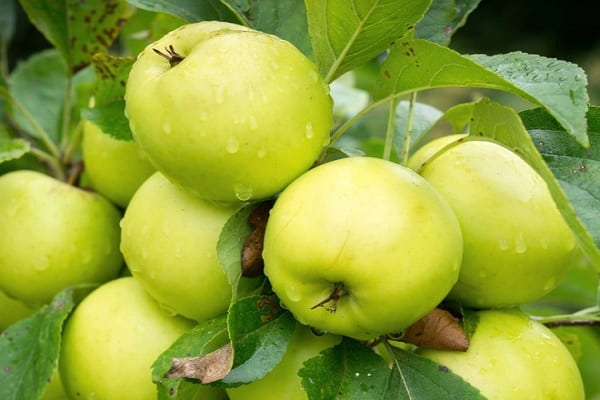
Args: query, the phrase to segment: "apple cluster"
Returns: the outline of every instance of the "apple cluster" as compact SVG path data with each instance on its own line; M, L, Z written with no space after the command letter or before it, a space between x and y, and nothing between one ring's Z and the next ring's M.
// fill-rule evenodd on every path
M366 342L399 335L448 300L478 311L479 323L466 352L420 349L418 353L450 368L480 390L489 399L584 399L581 379L571 355L551 331L516 309L551 292L581 255L575 237L558 210L543 179L516 153L494 141L454 134L430 141L413 154L407 166L379 158L361 156L322 161L333 123L333 103L328 86L313 63L288 41L238 25L213 21L181 26L147 47L136 59L126 85L126 113L135 142L125 142L110 138L91 123L86 123L83 149L87 178L95 191L85 191L31 170L0 175L0 290L23 307L13 307L21 316L46 303L61 289L84 282L101 285L80 303L64 327L59 376L70 398L149 399L157 395L149 374L151 363L181 335L198 323L226 313L232 299L232 287L217 256L217 242L225 224L243 207L267 201L272 203L261 244L264 275L285 309L298 321L282 363L259 381L228 390L199 384L195 399L307 399L296 373L305 361L346 337ZM514 368L523 375L514 379Z

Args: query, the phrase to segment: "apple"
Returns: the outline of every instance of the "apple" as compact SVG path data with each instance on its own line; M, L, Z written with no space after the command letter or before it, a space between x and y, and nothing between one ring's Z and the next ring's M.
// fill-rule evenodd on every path
M582 380L577 366L569 351L553 332L540 323L530 319L527 315L516 309L507 310L488 310L478 312L479 322L472 337L469 349L465 352L419 349L420 354L448 368L478 389L489 400L509 400L516 399L539 400L558 399L581 400L585 398Z
M63 385L70 398L76 398L112 400L146 400L156 398L156 385L152 382L151 367L160 354L168 348L178 338L194 326L193 322L184 318L167 314L159 306L146 292L134 277L124 277L107 282L88 295L76 308L65 324L59 361L59 370ZM223 390L206 386L198 385L198 390L205 396L201 399L209 400L226 398Z
M29 307L20 301L10 297L0 290L0 332L1 332L16 322L29 316L35 312L35 309Z
M464 242L464 253L458 282L448 297L457 300L467 307L488 308L524 304L540 298L556 287L571 265L577 264L580 256L575 237L558 210L546 184L539 174L515 153L499 144L491 141L473 140L458 142L465 135L450 135L430 142L416 152L409 161L409 166L419 172L447 201L453 209L461 225ZM437 154L444 146L454 143L441 153Z
M218 238L224 225L238 207L218 205L201 199L172 183L161 172L157 172L142 184L131 200L121 221L122 230L121 249L131 274L138 279L151 296L157 300L166 310L199 321L214 317L226 311L231 299L231 288L225 273L218 260L216 251Z
M126 87L126 111L134 137L160 172L202 198L222 202L236 202L268 198L276 194L295 178L310 168L328 142L333 119L333 107L328 85L321 78L315 65L290 43L275 36L234 24L217 21L204 21L185 25L167 34L140 53L130 72Z
M276 201L267 223L264 241L264 272L282 303L302 323L324 331L361 340L373 338L383 334L400 332L437 306L456 282L463 249L460 227L451 209L440 195L421 177L410 169L382 159L366 157L342 158L317 166L304 174L287 187Z
M0 176L0 290L34 308L50 301L62 288L81 283L102 283L116 276L123 265L123 259L119 250L120 235L119 222L121 218L121 212L101 195L78 188L39 172L24 170L18 170Z
M64 389L58 370L55 370L40 400L67 400L69 399Z
M85 170L94 190L101 194L122 208L126 207L133 194L146 179L156 171L151 164L146 155L134 141L119 140L106 134L96 125L89 121L85 121L83 127L82 154L85 166Z
M307 396L302 386L298 371L303 367L303 363L311 358L315 357L322 351L340 343L341 337L329 334L317 336L306 326L297 323L296 329L289 343L283 358L277 366L261 379L241 386L225 389L230 400L246 400L250 399L273 400L307 400Z

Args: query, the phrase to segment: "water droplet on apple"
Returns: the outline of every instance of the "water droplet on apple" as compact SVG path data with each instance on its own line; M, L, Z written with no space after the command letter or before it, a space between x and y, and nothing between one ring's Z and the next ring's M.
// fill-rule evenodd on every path
M170 234L172 230L169 222L167 221L165 221L162 226L162 232L166 235Z
M171 125L168 121L164 121L166 122L163 122L163 131L166 135L170 135L172 133L172 129Z
M524 254L527 250L527 243L526 243L522 232L520 232L515 241L515 252L519 254Z
M503 251L504 251L508 250L510 246L509 246L508 242L504 239L500 239L498 243L499 249Z
M316 71L310 71L309 74L309 80L310 78L313 82L317 82L319 78L319 77Z
M40 257L34 261L34 269L39 272L42 272L48 269L49 264L49 260L48 256L45 256L45 255Z
M313 122L307 122L307 123L305 126L305 135L306 139L311 139L314 135L314 129L312 123Z
M206 121L208 118L207 112L206 111L202 111L199 115L200 122L201 121Z
M249 129L253 131L257 129L257 121L255 116L250 116L249 119Z
M221 104L224 102L225 96L225 89L223 86L219 85L218 85L214 87L215 93L215 100L217 104Z
M177 315L177 313L173 307L166 304L162 304L161 302L160 307L169 317L173 317Z
M257 155L257 157L260 159L264 159L266 157L267 151L264 147L262 147L258 150Z
M555 278L550 278L545 284L543 288L543 289L545 292L549 292L550 291L556 287L557 283Z
M234 154L238 152L239 150L239 142L234 137L230 137L226 146L226 149L227 153L232 154Z
M239 183L234 186L235 195L238 200L243 201L248 201L252 196L253 192L252 188L249 184L245 183Z
M268 103L268 97L265 91L263 89L261 92L261 99L263 103L264 104Z
M273 61L271 64L271 66L273 69L274 70L279 70L280 66L278 62Z
M254 91L252 88L253 87L248 87L248 99L249 101L253 101L255 96Z

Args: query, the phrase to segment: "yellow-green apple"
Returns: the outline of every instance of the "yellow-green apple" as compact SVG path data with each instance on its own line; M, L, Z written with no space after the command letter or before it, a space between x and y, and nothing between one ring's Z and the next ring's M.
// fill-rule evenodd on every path
M577 366L569 351L553 332L542 324L530 319L527 315L515 308L505 310L487 310L478 312L479 322L471 339L469 348L466 352L434 350L419 350L420 354L448 368L478 389L489 400L510 400L517 399L540 400L557 399L581 400L585 398L582 380Z
M95 290L82 300L66 323L63 334L59 364L60 375L65 390L71 398L114 400L147 400L156 398L156 385L152 382L151 366L161 353L167 349L175 340L194 326L193 322L182 317L166 314L146 292L134 277L124 277L107 282ZM223 390L206 386L198 385L198 389L205 396L200 398L208 400L225 398Z
M123 265L123 260L119 250L121 213L115 206L99 194L83 190L42 173L26 170L19 170L0 176L0 290L34 308L51 300L56 293L65 287L81 283L102 283L116 276Z
M200 321L213 317L227 310L231 297L231 288L225 273L218 260L216 251L218 238L223 227L236 210L236 207L219 205L202 200L169 181L163 174L157 172L142 184L131 200L121 221L122 231L121 249L131 274L139 280L150 295L156 299L165 309L192 319Z
M29 307L20 301L10 297L0 290L0 333L14 323L29 316L35 312L35 309Z
M578 262L580 255L575 237L558 210L546 184L539 174L514 152L493 141L465 140L458 142L465 135L450 135L429 142L411 157L408 165L417 171L442 194L453 209L461 225L464 242L464 253L458 282L448 297L459 300L464 306L486 308L523 304L537 299L554 289L568 270L570 265Z
M307 396L302 386L298 371L303 367L303 363L309 359L317 356L321 351L334 346L340 342L341 337L329 334L318 336L312 333L311 329L298 323L282 359L277 366L261 379L238 387L226 389L230 400L246 400L250 399L273 400L307 400Z
M237 202L271 197L311 166L329 140L329 133L332 123L332 102L327 85L312 62L290 43L275 36L234 24L217 21L205 21L181 26L145 48L132 67L126 86L126 111L134 137L159 171L202 198L223 202Z
M457 280L463 247L459 224L450 207L431 185L412 170L392 162L370 157L355 157L335 160L311 169L288 186L276 200L267 223L264 241L264 272L281 301L301 323L329 332L358 339L370 339L383 334L401 331L426 314L443 300Z
M96 125L89 121L85 121L83 127L82 153L85 166L85 171L94 190L101 194L122 208L126 207L133 194L144 181L156 171L147 157L136 142L117 139L106 134Z

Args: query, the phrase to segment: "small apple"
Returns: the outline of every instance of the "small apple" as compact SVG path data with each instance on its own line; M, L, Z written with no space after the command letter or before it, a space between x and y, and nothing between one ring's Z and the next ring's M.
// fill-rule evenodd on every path
M124 277L105 283L91 293L79 304L65 324L59 361L60 376L65 390L71 398L114 400L147 400L156 398L156 385L152 382L151 367L160 354L164 351L178 338L194 326L192 321L165 313L147 293L134 277ZM226 398L222 389L198 385L198 390L205 396L200 398L209 400Z
M102 283L116 276L123 265L123 260L119 250L120 234L119 223L121 215L118 209L101 195L75 187L39 172L24 170L19 170L0 176L0 290L34 308L50 301L62 288L81 283Z
M121 249L131 274L138 279L151 296L157 300L166 310L199 321L211 318L227 310L231 297L231 288L225 273L218 260L216 251L218 238L224 225L237 209L233 206L224 206L204 201L171 182L159 172L158 171L142 184L131 200L121 223L122 229Z
M575 237L559 212L546 184L539 174L514 152L494 142L477 140L458 142L465 135L449 135L430 142L417 151L410 159L409 166L419 172L447 201L453 209L461 225L464 242L464 253L458 282L448 296L469 307L486 308L524 304L541 297L556 287L571 265L577 264L580 255ZM440 154L435 154L445 146L454 143Z
M202 198L222 202L236 202L268 198L276 194L295 178L310 168L328 142L333 119L332 102L327 85L312 62L290 43L275 36L234 24L217 21L205 21L182 26L149 45L138 57L131 70L126 87L126 111L134 137L159 171Z
M516 399L539 400L558 399L581 400L585 398L582 380L577 366L569 351L550 329L539 323L530 319L527 315L518 310L488 310L478 312L479 322L472 337L469 349L465 352L420 349L420 354L448 368L478 389L489 400L511 400Z
M0 290L0 332L1 332L16 322L29 316L35 312L35 309L29 307L20 301L10 297Z
M383 334L402 331L440 303L457 280L463 245L459 225L451 209L444 200L424 179L408 168L377 158L355 157L335 160L311 169L287 187L276 201L267 223L264 241L264 272L281 301L301 323L332 333L359 339L371 339Z
M106 134L96 125L89 121L85 121L83 127L82 153L85 166L85 170L94 190L101 194L122 208L126 207L133 194L137 189L155 170L145 154L134 141L119 140Z
M270 400L307 400L307 396L302 386L298 371L303 367L303 363L311 358L315 357L322 351L340 343L341 337L329 334L318 336L312 333L311 329L298 323L296 329L289 343L283 358L277 366L261 379L241 386L225 389L230 400L247 400L251 399Z

